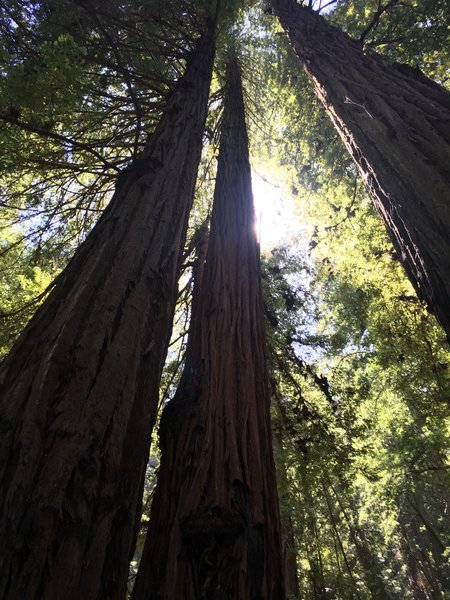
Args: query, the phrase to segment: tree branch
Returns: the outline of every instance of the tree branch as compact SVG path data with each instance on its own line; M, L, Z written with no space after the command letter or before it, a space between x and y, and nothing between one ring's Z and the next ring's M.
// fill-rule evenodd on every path
M365 39L370 32L378 26L380 18L382 15L396 4L397 4L398 0L390 0L386 5L382 6L381 4L381 0L378 0L378 8L373 17L371 22L368 25L363 31L359 39L360 43L363 44Z
M84 150L90 153L103 163L106 166L120 172L120 169L114 164L105 159L101 154L96 151L89 145L60 134L53 132L50 130L43 129L22 121L15 116L0 114L0 119L8 123L16 126L24 130L41 136L50 138L71 146L78 149Z

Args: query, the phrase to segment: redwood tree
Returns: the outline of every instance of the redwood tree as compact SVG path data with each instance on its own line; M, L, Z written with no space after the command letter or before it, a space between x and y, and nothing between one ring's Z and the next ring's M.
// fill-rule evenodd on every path
M134 600L165 599L235 599L260 598L278 600L284 597L281 558L280 528L269 418L269 395L266 361L263 310L259 272L259 254L255 235L249 162L241 79L236 60L232 60L228 68L219 158L209 247L201 283L201 292L196 294L186 363L179 389L163 411L160 429L162 459L147 537L133 595Z
M124 598L128 564L133 547L149 441L157 407L159 379L167 349L176 296L177 276L200 157L214 53L214 25L207 17L203 35L189 57L186 70L169 97L163 116L140 158L119 177L113 199L101 219L57 281L52 293L35 315L0 370L0 597L7 600L105 599Z
M330 24L310 8L297 4L295 0L271 0L271 4L306 71L312 80L315 93L322 103L358 168L409 277L419 294L436 314L450 337L450 124L450 94L443 88L427 78L418 70L400 64L388 65L378 54L364 54L361 44Z

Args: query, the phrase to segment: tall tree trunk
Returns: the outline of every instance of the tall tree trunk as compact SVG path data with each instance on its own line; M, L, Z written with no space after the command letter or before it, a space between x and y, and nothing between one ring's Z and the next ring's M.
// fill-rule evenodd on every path
M212 22L188 60L186 71L168 99L166 109L141 158L119 177L116 192L107 210L56 283L55 288L26 329L0 370L0 492L0 598L9 600L110 599L124 598L128 565L134 539L151 430L155 420L160 376L168 345L175 302L178 270L200 157L214 53L214 37Z
M162 456L158 482L151 512L149 529L133 596L134 600L164 599L213 600L262 598L276 600L284 598L279 518L269 419L269 392L266 365L263 312L259 275L259 254L255 236L247 137L240 75L237 63L233 60L229 66L210 240L203 278L198 323L189 340L189 352L181 383L173 400L169 402L163 413L160 429Z
M364 55L359 42L353 40L310 9L299 5L293 0L271 0L271 4L306 71L313 81L314 89L359 169L408 275L419 294L436 314L450 337L450 114L450 94L419 71L403 65L388 66L377 54Z

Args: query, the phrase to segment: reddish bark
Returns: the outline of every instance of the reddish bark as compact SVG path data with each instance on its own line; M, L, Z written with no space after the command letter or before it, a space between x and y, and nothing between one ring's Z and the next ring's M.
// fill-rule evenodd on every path
M450 125L450 94L417 70L403 65L388 65L376 54L364 55L361 45L331 25L317 13L290 0L271 0L271 4L306 71L313 81L314 89L359 169L367 187L408 275L419 294L436 314L450 337Z
M234 60L229 68L209 247L202 281L201 302L194 308L197 325L189 340L189 352L181 383L174 398L164 410L160 428L162 459L147 538L133 596L134 600L165 599L208 600L264 598L268 600L280 600L284 597L279 519L269 417L269 393L266 363L263 311L259 275L259 254L255 236L247 136L240 73Z
M211 26L191 55L185 73L170 96L163 117L148 142L142 158L120 176L114 197L101 219L58 280L53 292L36 314L0 370L0 490L0 598L11 600L37 600L124 599L129 558L132 551L151 430L154 424L160 376L170 333L176 294L177 275L200 157L214 53L214 38Z

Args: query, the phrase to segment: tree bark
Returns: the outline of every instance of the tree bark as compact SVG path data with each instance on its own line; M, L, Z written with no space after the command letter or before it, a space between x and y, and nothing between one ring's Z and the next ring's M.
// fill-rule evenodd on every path
M124 599L128 565L134 542L149 443L157 406L159 380L168 345L177 290L177 278L200 157L214 53L214 38L212 22L189 58L186 71L170 95L162 119L148 142L142 157L119 176L115 194L104 215L59 278L51 295L35 315L0 370L0 541L0 598L11 600L65 600Z
M269 418L269 392L266 363L263 308L259 276L259 254L255 236L247 137L240 75L237 63L233 60L229 66L210 239L203 279L197 327L191 332L188 355L181 383L174 398L166 406L161 420L160 435L162 454L158 483L151 512L149 529L133 596L134 600L164 599L209 600L255 599L278 600L284 598L279 517Z
M313 84L315 93L322 103L358 168L408 275L420 297L428 303L450 337L450 113L450 94L442 87L425 77L419 70L403 65L388 65L376 54L364 55L360 43L347 36L309 8L298 5L294 0L271 0L272 6Z

